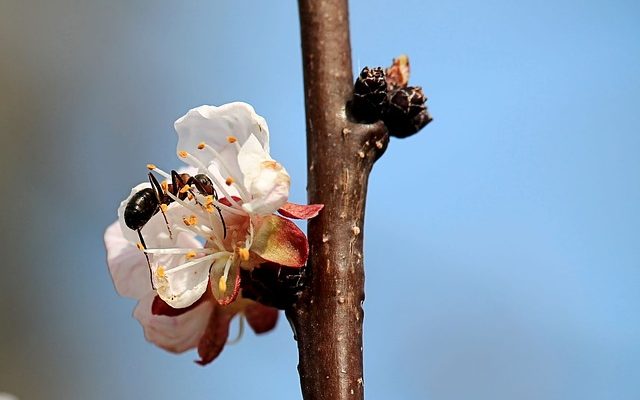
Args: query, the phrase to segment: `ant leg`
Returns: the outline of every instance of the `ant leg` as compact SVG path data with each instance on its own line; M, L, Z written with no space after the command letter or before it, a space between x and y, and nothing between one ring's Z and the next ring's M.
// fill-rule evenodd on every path
M191 176L187 183L188 185L192 185L196 187L196 188L201 194L206 195L208 194L208 191L204 184L197 179L193 176ZM225 221L222 215L220 207L214 205L214 206L218 212L221 221L223 226L223 236L225 240L227 235L227 230ZM215 189L211 185L211 189L213 193L213 197L217 202L218 198L217 193Z
M227 230L225 221L222 215L220 207L216 206L215 206L217 210L223 225L224 235L224 239L226 239L227 234ZM212 190L214 199L218 202L219 198L216 190L212 185Z
M172 194L182 200L187 196L182 193L179 192L183 189L184 185L185 187L185 182L180 175L174 170L171 171L172 183Z
M147 253L143 251L144 254L148 265L150 275L149 276L152 289L154 290L156 289L153 282L153 275L149 257ZM137 229L137 232L142 246L145 251L147 248L142 235L141 233L141 229Z
M149 176L149 180L156 196L159 206L161 212L164 218L167 229L169 233L169 238L173 238L172 232L168 222L168 220L163 208L164 202L163 204L164 192L161 186L153 174L150 171L148 175Z
M204 195L207 195L209 191L207 189L202 182L201 182L193 176L188 180L187 184L195 186L200 193ZM223 238L226 239L227 234L227 230L225 221L222 215L220 207L214 205L214 206L218 212L221 221L223 226ZM217 202L218 198L217 193L215 189L211 185L211 189L213 193L213 197Z

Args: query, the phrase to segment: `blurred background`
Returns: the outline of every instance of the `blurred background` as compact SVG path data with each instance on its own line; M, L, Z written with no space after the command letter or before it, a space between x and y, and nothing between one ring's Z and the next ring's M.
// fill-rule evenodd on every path
M435 121L420 134L405 140L394 140L371 176L366 225L365 384L368 399L640 399L640 111L640 3L632 1L351 1L354 68L389 64L394 55L408 53L412 63L412 83L424 86ZM170 169L178 166L172 122L194 106L241 100L251 103L268 121L272 135L272 153L292 174L292 201L305 202L305 133L298 13L295 1L194 1L0 0L0 236L0 390L25 399L136 399L299 398L296 346L284 317L275 332L259 338L250 333L207 368L196 366L194 352L175 357L145 342L140 326L131 316L135 302L116 295L106 268L102 237L104 228L116 218L116 207L133 185L145 179L147 162Z

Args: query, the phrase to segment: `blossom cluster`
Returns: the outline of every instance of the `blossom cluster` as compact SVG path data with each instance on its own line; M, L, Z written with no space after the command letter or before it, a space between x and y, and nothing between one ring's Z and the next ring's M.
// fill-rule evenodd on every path
M105 240L109 269L118 294L139 300L133 315L142 325L146 339L171 352L181 352L197 347L202 365L211 361L222 351L227 340L230 322L237 314L258 334L274 328L278 315L278 310L242 297L240 270L250 271L264 265L300 268L305 264L308 256L307 236L288 218L308 219L318 214L323 205L300 205L289 203L290 177L284 167L269 155L269 127L250 105L243 103L232 103L221 106L202 106L191 110L175 122L178 139L177 156L189 166L179 172L167 172L149 163L150 181L134 187L118 208L118 220L106 229ZM154 176L160 176L163 181L159 184Z

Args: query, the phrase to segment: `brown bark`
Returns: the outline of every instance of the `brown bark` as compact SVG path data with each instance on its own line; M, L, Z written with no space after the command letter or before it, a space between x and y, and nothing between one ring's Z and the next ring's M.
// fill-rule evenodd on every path
M363 226L368 176L375 161L385 149L388 142L387 130L381 122L369 125L355 123L349 120L345 107L351 97L353 85L347 0L299 0L306 110L309 204L320 203L325 205L324 210L309 223L308 234L310 244L309 269L309 280L298 301L287 312L297 340L299 352L299 369L303 397L307 400L331 399L364 399L362 339L364 288L363 244Z

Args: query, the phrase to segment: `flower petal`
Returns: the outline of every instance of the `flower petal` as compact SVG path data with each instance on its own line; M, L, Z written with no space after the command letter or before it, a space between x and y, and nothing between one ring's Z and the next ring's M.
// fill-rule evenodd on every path
M277 322L279 313L276 308L266 306L256 302L252 302L244 308L244 313L248 323L256 334L266 333L274 328Z
M307 239L305 235L293 222L285 218L275 215L271 215L260 218L257 223L253 243L250 250L265 260L286 266L295 267L302 267L306 262L309 250Z
M303 205L287 202L277 210L283 216L290 218L307 220L317 216L324 206L323 204L317 204Z
M272 213L285 204L289 196L290 184L290 177L284 167L269 156L260 146L257 139L252 135L242 147L238 155L238 162L244 176L244 184L252 198L243 204L243 208L250 213L260 215L267 215Z
M183 308L188 307L194 303L205 293L209 279L209 268L212 262L211 258L201 257L181 264L176 265L172 268L166 268L163 266L153 266L154 270L154 280L157 292L161 299L174 308ZM184 256L179 258L184 261Z
M227 340L229 332L229 326L232 319L236 312L230 308L226 307L222 307L216 304L214 309L209 318L207 327L198 344L198 353L201 359L195 362L201 365L206 365L215 359L222 351Z
M232 137L236 139L240 145L244 144L250 135L255 135L258 139L262 148L269 152L269 136L268 127L264 118L256 114L252 106L241 102L236 102L223 105L218 107L205 105L189 110L187 114L177 120L174 125L179 137L177 150L189 152L207 166L216 159L209 151L200 151L197 146L203 142L212 147L222 157L225 164L237 164L237 151L235 145L230 146L228 138Z
M186 351L197 346L206 329L211 314L215 304L214 302L203 302L193 309L181 315L175 317L171 317L162 315L153 315L151 311L152 302L156 295L154 292L150 292L141 299L134 311L134 316L141 324L144 330L145 338L149 341L170 352L179 353Z
M109 226L105 232L104 239L107 252L107 263L115 288L119 295L132 298L139 299L152 290L150 282L150 272L145 258L142 252L124 238L119 222L115 222Z

